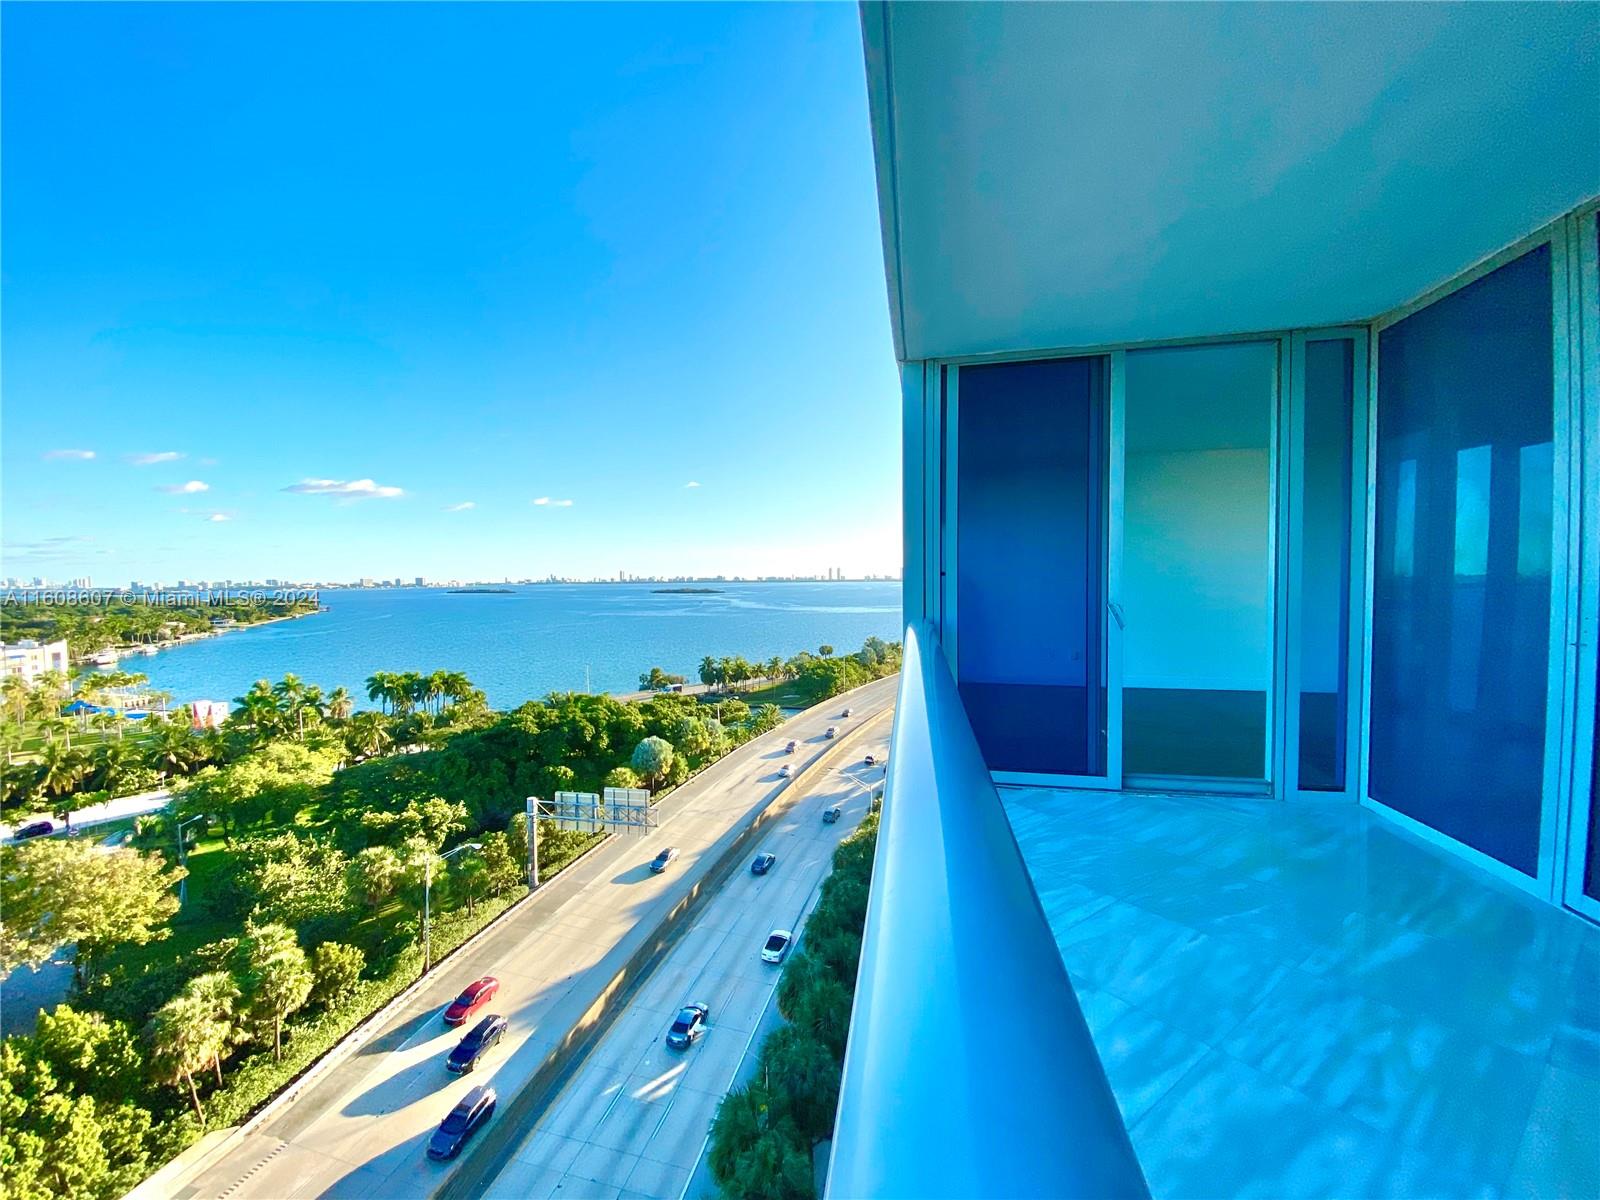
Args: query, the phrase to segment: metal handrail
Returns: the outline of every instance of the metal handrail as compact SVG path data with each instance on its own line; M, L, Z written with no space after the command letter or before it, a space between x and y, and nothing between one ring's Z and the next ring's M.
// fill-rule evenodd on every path
M932 630L924 624L906 630L892 751L826 1189L828 1200L1123 1197L1148 1198L1148 1188L1024 862Z

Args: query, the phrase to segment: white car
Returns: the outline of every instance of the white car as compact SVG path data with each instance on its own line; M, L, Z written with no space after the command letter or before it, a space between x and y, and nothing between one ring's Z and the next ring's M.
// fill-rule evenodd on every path
M776 929L770 933L763 946L761 953L761 957L764 962L771 964L780 964L786 955L792 940L792 933L787 930Z

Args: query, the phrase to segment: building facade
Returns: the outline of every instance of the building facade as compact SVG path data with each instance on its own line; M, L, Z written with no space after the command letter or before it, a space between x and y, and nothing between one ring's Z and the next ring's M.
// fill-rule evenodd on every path
M903 373L905 611L924 695L903 695L856 1030L895 986L875 973L895 957L885 873L921 870L894 862L896 794L982 792L939 749L969 736L985 773L1000 788L1054 789L1018 802L1069 825L1077 814L1159 796L1166 812L1220 805L1344 806L1550 908L1554 923L1600 922L1596 632L1600 632L1600 8L1594 5L863 6L862 12L891 317ZM929 1193L1139 1192L1116 1150L1108 1168L1124 1188L1053 1173L1025 1155L1018 1175L943 1163ZM853 1031L836 1147L837 1195L884 1190L873 1145L852 1137L877 1078ZM976 905L966 863L916 885ZM1105 1101L1103 1081L1040 1103L1058 1117ZM960 919L923 932L959 957ZM1002 844L988 887L1016 868ZM1595 943L1573 931L1572 953L1587 963Z
M65 676L69 668L68 648L65 639L43 644L29 638L12 644L0 644L0 678L20 677L31 684L40 676L48 672L58 672Z

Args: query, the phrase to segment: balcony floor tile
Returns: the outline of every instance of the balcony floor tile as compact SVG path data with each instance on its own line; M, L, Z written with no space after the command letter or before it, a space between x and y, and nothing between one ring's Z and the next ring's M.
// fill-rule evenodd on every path
M1600 1108L1600 929L1533 899L1353 805L1290 805L1259 801L1007 788L1001 795L1154 1194L1159 1197L1600 1196L1600 1143L1593 1117Z

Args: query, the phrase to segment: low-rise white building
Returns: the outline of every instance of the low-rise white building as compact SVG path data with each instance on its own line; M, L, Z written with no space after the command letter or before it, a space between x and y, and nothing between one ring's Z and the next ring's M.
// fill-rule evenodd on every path
M0 678L19 676L30 683L46 672L56 671L67 674L69 666L68 647L64 638L44 644L29 638L10 644L0 643Z

